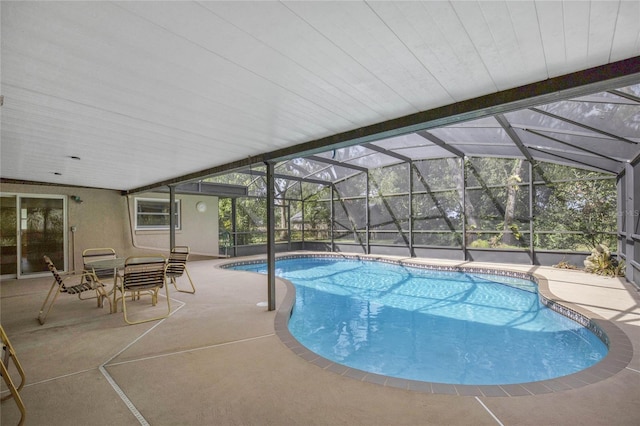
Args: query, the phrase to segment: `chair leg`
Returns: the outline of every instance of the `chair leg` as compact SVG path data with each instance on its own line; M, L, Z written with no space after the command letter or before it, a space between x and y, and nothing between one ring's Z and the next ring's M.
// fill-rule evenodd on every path
M26 416L26 411L24 403L20 395L16 389L10 377L8 372L3 363L0 363L0 374L3 378L9 390L11 395L15 400L19 410L21 414L21 418L17 426L21 426L24 424L24 420Z
M82 300L87 300L95 298L93 297L97 297L99 296L83 297L83 294L85 293L79 293L78 296L79 299ZM112 290L115 289L115 277L114 280L114 286ZM101 307L101 304L97 305L100 307ZM98 280L98 282L103 282L99 280Z
M3 348L5 353L2 361L7 369L9 365L9 361L13 360L16 369L21 379L20 384L16 387L16 391L21 391L25 383L26 379L25 373L18 359L14 349L5 332L0 324L0 339L2 342ZM11 394L0 398L0 402L11 398Z
M84 293L79 293L78 296L79 300L87 300L94 299L94 297L97 301L97 307L102 309L103 305L103 297L101 293L99 292L97 288L96 288L95 292L95 296L94 296L83 298L80 296Z
M187 275L189 282L191 286L192 290L190 293L194 294L196 290L193 282L188 269L189 268L185 267L185 272Z
M0 335L5 353L4 357L0 362L0 374L3 378L6 385L11 394L1 398L2 402L12 397L15 401L21 414L21 417L18 425L22 426L24 423L26 415L26 409L19 392L25 384L25 374L23 369L8 338L5 333L1 325L0 328ZM9 361L12 359L21 379L21 383L16 387L9 373Z
M78 293L78 299L81 300L89 300L94 298L98 296L85 297L83 297L81 296L85 293L84 292L82 293Z
M60 293L58 282L54 281L41 307L37 319L42 326L45 322L46 318L50 311L55 301ZM54 291L53 297L49 303L49 299Z
M118 281L120 281L116 278L114 278L113 299L113 303L111 303L111 313L116 313L117 311L117 297L118 291L120 291L122 295L123 299L125 295L123 289L118 287Z
M187 290L178 288L176 276L171 276L170 278L171 282L174 286L177 291L182 292L193 294L194 294L196 290L188 270L185 265L184 270L188 278L191 288L191 290Z
M132 325L163 319L168 317L171 312L169 293L168 286L164 285L165 290L165 294L168 308L167 313L161 316L155 317L150 318L137 321L130 321L128 318L126 305L125 296L122 297L124 318L126 323ZM152 306L155 306L157 303L157 296L159 292L159 288L154 288L156 289L151 290L152 302Z
M111 314L112 310L112 306L111 301L107 293L104 289L104 287L100 287L96 288L96 297L98 300L98 307L101 308L104 306L104 300L105 300L110 303L109 304L109 311Z

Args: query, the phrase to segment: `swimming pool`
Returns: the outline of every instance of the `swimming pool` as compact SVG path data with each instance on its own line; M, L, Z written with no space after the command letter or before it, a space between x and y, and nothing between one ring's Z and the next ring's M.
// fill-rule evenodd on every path
M491 275L474 272L443 271L355 259L340 259L324 257L303 257L276 261L276 274L293 282L296 288L296 301L289 323L289 330L301 344L325 358L353 368L391 377L450 384L507 384L533 382L563 376L585 369L601 360L607 353L607 346L587 328L551 310L541 303L535 283L521 276ZM237 265L232 268L257 272L267 272L264 264Z

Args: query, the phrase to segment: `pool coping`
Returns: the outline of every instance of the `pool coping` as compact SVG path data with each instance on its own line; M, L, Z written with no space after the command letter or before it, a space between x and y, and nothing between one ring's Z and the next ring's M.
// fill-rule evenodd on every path
M429 259L413 258L394 259L386 256L339 253L288 253L277 255L277 259L303 258L333 258L378 261L405 266L444 271L458 271L490 274L529 279L537 283L539 296L542 302L550 308L590 329L608 346L608 353L602 360L592 366L578 372L552 379L515 384L495 385L463 385L421 381L398 378L376 374L339 364L325 358L306 348L289 332L288 323L295 303L296 287L288 280L278 277L286 286L287 290L274 319L275 333L282 343L294 353L306 361L327 371L360 381L388 387L426 393L466 396L501 397L512 397L538 395L565 391L579 388L602 381L617 374L628 366L633 356L633 346L628 336L612 322L602 318L586 309L557 297L550 291L547 279L543 275L504 269L494 269L486 267L452 266L429 263ZM262 255L258 258L235 259L218 264L217 267L225 269L236 265L266 262Z

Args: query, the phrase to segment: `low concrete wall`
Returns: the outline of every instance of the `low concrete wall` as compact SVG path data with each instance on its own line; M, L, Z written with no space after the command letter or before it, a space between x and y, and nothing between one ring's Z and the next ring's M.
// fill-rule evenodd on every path
M267 253L267 248L266 244L257 244L253 245L249 245L239 246L236 249L236 253L235 257L251 256L264 254L265 256ZM304 250L301 242L295 242L289 243L287 242L275 243L275 249L277 253L281 253L291 251L295 251ZM229 251L229 255L233 254L231 248Z

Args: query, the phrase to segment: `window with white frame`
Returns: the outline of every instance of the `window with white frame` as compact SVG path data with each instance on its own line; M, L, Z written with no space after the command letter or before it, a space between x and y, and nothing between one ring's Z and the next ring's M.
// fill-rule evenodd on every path
M135 198L136 219L135 230L169 230L170 222L170 207L169 200L149 198ZM175 200L175 229L181 229L180 200Z

